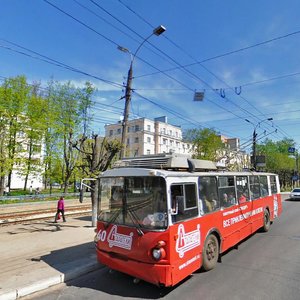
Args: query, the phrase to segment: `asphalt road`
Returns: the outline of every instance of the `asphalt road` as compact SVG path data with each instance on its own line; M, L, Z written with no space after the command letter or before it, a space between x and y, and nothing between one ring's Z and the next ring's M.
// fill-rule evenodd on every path
M220 264L213 270L205 273L199 272L192 275L183 282L172 288L160 288L144 282L134 284L131 277L117 272L110 274L106 267L72 281L65 285L60 285L25 299L44 299L48 300L57 299L119 299L123 298L130 299L223 299L270 299L274 300L300 299L300 201L283 201L283 214L272 226L268 233L257 233L241 243L237 249L233 249L224 255Z

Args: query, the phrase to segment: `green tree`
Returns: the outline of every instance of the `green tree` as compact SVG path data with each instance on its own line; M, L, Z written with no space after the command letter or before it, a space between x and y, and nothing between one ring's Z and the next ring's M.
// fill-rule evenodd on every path
M25 120L23 124L23 130L25 137L25 143L24 143L26 147L24 155L21 156L19 174L24 177L24 191L26 190L29 176L36 176L42 172L42 148L44 140L45 125L46 111L46 104L45 100L39 94L39 84L35 84L32 89L31 93L27 100L25 111Z
M65 193L76 167L79 152L73 147L74 140L75 142L83 134L82 127L86 130L88 129L88 124L91 120L88 114L88 111L92 104L91 97L94 91L91 85L87 82L84 89L80 89L73 86L70 82L63 84L55 82L52 86L52 91L51 96L54 107L58 107L56 122L54 130L60 141L59 144L62 150L63 165L62 170L62 175Z
M213 161L217 161L220 154L220 150L224 147L220 137L214 129L205 128L203 129L190 129L186 131L185 136L185 140L193 144L193 158L209 160Z
M278 174L280 178L281 184L283 186L289 186L291 182L291 177L294 171L295 167L295 160L288 152L288 147L295 147L295 142L291 139L286 138L279 141L274 142L270 139L266 139L263 143L257 145L257 153L266 156L266 165L265 170L269 172L273 172Z
M11 179L12 173L15 163L16 157L18 156L18 152L22 152L22 150L19 146L22 142L22 136L23 124L26 120L25 111L25 104L30 91L30 87L27 84L25 76L18 76L18 77L6 79L2 85L1 100L1 105L3 113L2 118L4 119L5 129L6 134L5 135L7 151L7 155L5 163L7 165L8 181L8 185L10 189L11 183Z

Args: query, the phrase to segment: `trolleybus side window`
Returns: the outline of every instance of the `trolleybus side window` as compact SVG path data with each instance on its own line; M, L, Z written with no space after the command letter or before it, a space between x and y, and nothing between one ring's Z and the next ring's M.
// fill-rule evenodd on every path
M259 177L257 176L252 175L249 177L250 181L250 192L251 200L252 200L260 198L260 188Z
M221 201L221 206L224 207L228 207L236 204L236 194L235 187L234 176L220 176L218 181L219 197Z
M276 194L277 192L276 177L277 176L271 175L270 178L271 192L272 194Z
M203 176L199 177L199 195L202 206L203 213L208 213L216 210L219 209L220 205L217 189L217 178L213 176Z
M237 198L239 203L241 204L245 202L250 200L249 193L248 177L246 176L238 176L237 175L236 180Z
M177 222L191 218L197 216L198 214L197 196L196 191L196 184L192 183L187 183L183 184L177 184L171 186L171 196L172 206L173 222Z
M267 176L259 176L260 178L260 191L261 197L265 197L265 196L269 195L269 191L268 184Z

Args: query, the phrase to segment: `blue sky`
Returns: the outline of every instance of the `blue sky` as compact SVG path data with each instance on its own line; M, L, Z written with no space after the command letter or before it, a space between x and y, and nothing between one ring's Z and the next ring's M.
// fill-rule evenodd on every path
M24 74L29 82L41 81L44 86L52 77L59 81L70 81L79 86L89 79L98 90L94 98L96 105L93 127L96 132L104 135L104 124L117 122L121 117L124 106L124 90L122 86L126 79L130 61L130 55L117 50L118 45L128 48L133 54L144 39L149 36L155 27L162 24L168 29L163 35L151 37L139 50L133 64L134 79L130 118L141 117L152 119L166 114L170 123L180 126L184 129L210 127L229 137L239 137L245 150L250 151L252 133L255 126L261 142L266 136L275 141L287 137L295 140L300 146L300 50L300 23L299 18L300 4L298 0L275 1L267 0L238 1L230 0L190 1L174 0L63 0L1 0L0 21L0 79ZM205 91L205 99L201 102L193 101L194 91ZM50 59L78 70L77 72L42 61ZM273 121L263 121L273 117Z

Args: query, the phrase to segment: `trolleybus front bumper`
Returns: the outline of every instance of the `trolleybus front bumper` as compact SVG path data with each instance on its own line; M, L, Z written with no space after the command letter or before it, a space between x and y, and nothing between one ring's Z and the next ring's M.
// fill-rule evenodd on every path
M97 258L100 263L105 265L114 270L116 270L134 277L151 283L160 286L170 286L174 285L172 278L172 269L170 265L166 265L154 263L153 264L149 263L142 262L128 258L121 257L114 253L102 251L96 245L97 254Z

